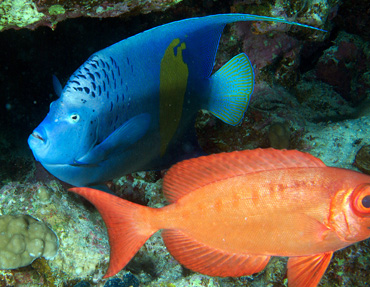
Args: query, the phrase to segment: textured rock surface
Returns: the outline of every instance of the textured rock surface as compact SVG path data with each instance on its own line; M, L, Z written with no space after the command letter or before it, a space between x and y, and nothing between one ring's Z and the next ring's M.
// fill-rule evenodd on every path
M303 150L321 158L327 165L356 169L354 165L355 156L362 146L369 145L370 125L370 100L356 99L356 92L347 99L329 77L317 77L317 62L326 59L340 51L340 59L353 75L366 80L369 74L365 68L369 61L368 1L344 0L342 6L338 6L338 1L285 1L255 0L241 1L185 0L177 6L175 1L147 1L161 9L172 4L172 9L163 13L155 13L127 18L104 18L115 14L113 7L125 11L124 7L112 4L100 4L101 9L94 4L102 1L36 1L41 4L35 8L34 1L3 0L0 4L1 21L15 21L12 26L19 29L24 22L21 17L5 17L4 8L16 7L27 12L29 23L25 27L34 28L41 24L53 27L55 31L42 27L35 31L10 29L0 33L0 82L1 90L0 177L2 185L0 192L0 214L29 214L47 223L60 238L60 250L53 260L37 259L28 267L12 270L0 270L0 286L73 286L83 280L93 286L103 286L107 282L101 278L107 267L109 256L109 245L104 225L96 210L80 198L66 192L66 187L54 181L34 163L26 141L29 134L47 113L50 102L56 98L52 94L51 74L55 74L65 82L74 70L94 52L132 35L157 25L187 17L236 11L272 16L280 16L327 29L329 33L319 34L296 27L254 24L227 26L221 42L216 68L242 51L249 55L256 69L258 84L243 122L235 127L226 126L206 112L202 112L197 123L197 131L203 147L208 153L271 146L272 142L285 141L289 135L289 148ZM130 271L140 282L140 286L286 286L286 258L273 258L265 270L255 275L238 278L213 278L186 270L169 255L159 234L155 234L137 254L127 268L118 274L121 279ZM321 286L369 286L370 244L368 240L335 253L327 271L322 279ZM110 185L116 194L129 200L154 207L160 207L166 204L160 190L163 172L142 172L117 179ZM270 140L277 124L284 126L283 138ZM68 17L88 16L89 12L104 19L81 18L58 22ZM369 90L364 81L350 82L365 93ZM124 15L146 12L146 6L141 6ZM81 2L92 4L82 9ZM351 49L356 52L354 57L347 52ZM41 13L44 18L33 22ZM322 34L328 38L320 43ZM125 3L144 3L137 1L126 1ZM362 52L367 58L358 57Z
M63 1L55 0L5 0L0 3L0 31L12 28L18 29L21 28L28 28L33 29L39 26L48 26L54 29L59 22L69 18L73 18L82 16L103 18L106 17L114 17L124 15L134 15L142 13L147 13L155 11L163 11L183 0L157 0L149 1L137 0L117 1L113 0L107 1L81 0L67 0Z
M349 34L344 32L340 32L334 41L334 45L324 51L324 53L320 58L316 68L317 78L329 84L334 87L335 91L339 93L343 98L357 104L370 95L370 47L369 42L365 42L361 37L353 34Z
M84 206L80 200L78 207L75 204L76 197L68 193L56 181L51 181L46 183L30 184L21 184L16 182L12 182L5 185L0 189L0 214L18 213L27 214L46 222L53 230L59 239L59 250L56 256L51 260L36 259L32 264L31 269L21 270L14 270L8 271L7 275L9 280L17 280L24 284L45 282L45 286L62 286L63 282L68 282L76 277L87 278L101 277L103 271L96 267L107 262L109 251L107 240L104 234L105 230L104 224L96 213L92 213L88 210L94 210L89 206ZM34 277L29 278L32 270L38 279L31 280ZM0 287L2 279L4 282L6 276L0 274Z

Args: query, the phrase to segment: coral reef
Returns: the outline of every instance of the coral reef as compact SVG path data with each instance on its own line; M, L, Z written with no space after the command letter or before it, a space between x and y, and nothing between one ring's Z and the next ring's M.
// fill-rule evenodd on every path
M333 19L339 29L351 34L355 34L361 36L364 40L369 41L370 39L370 32L368 28L370 25L370 16L369 12L370 6L370 2L366 1L358 0L354 0L352 1L343 1L338 11L335 19Z
M349 118L356 117L356 108L352 107L340 94L335 91L334 87L317 80L311 72L304 75L294 88L294 94L304 110L310 110L312 114L306 114L308 120L315 122L319 122L331 120L332 121L337 121Z
M69 18L74 18L83 16L88 17L96 17L100 18L109 17L114 17L122 15L134 15L142 13L147 13L155 11L163 11L183 0L165 0L143 1L138 0L120 1L111 0L107 1L78 0L70 1L48 0L5 0L0 3L0 31L12 28L16 29L23 28L28 28L33 29L40 26L47 26L54 29L59 22Z
M117 278L109 279L104 285L104 287L139 287L139 280L134 276L130 273L128 273L124 275L123 279Z
M355 158L355 162L354 163L357 168L363 172L367 174L370 174L370 145L363 145L357 153Z
M27 26L32 25L36 22L41 21L43 17L43 14L38 12L36 4L31 1L23 0L18 0L14 1L10 0L5 0L0 3L0 31L9 28L15 27L22 28Z
M370 95L370 48L369 43L364 41L360 36L346 33L341 31L334 41L334 45L327 49L320 58L316 68L316 72L317 78L333 86L338 93L345 99L357 104Z
M270 143L271 147L278 149L287 149L289 148L290 138L290 132L289 125L286 121L282 123L273 123L269 128L268 132L268 136Z
M91 213L92 207L81 204L77 207L74 203L75 197L66 192L56 181L51 181L46 183L24 184L13 182L3 186L0 190L0 214L7 214L15 213L26 214L41 220L51 227L59 239L59 250L56 256L51 260L36 259L32 264L30 269L20 269L12 270L5 276L0 276L0 283L6 276L8 281L13 280L23 284L31 282L36 283L41 281L45 283L45 286L60 286L65 282L69 282L77 277L82 278L100 278L103 271L97 267L107 261L107 257L109 252L107 239L104 234L104 224L99 216L95 213ZM38 274L34 277L27 276L31 274Z
M271 1L251 0L249 1L235 1L232 7L232 11L243 13L256 14L277 17L285 17L298 22L317 27L322 27L340 2L339 0L319 1L310 0L304 1L291 0L285 1ZM275 30L276 27L271 28L267 25L258 23L255 26L257 32L264 33L271 29ZM279 26L283 30L291 29L285 25L277 24L272 26ZM297 34L298 32L294 27L293 29ZM312 33L311 31L307 31L308 33Z
M300 62L301 52L304 44L301 40L313 42L320 42L326 39L329 34L323 32L277 23L256 23L239 23L236 25L235 32L238 37L243 39L243 50L248 56L256 69L256 77L258 82L260 74L263 79L269 81L276 81L286 87L293 87L299 79L299 73L297 73ZM235 1L231 9L232 12L255 14L276 17L282 17L290 20L320 28L326 28L326 22L333 10L338 5L339 1L293 1Z
M220 122L205 113L202 114L196 125L199 139L201 145L206 152L211 153L223 151L227 151L247 149L253 149L259 147L270 147L269 131L272 124L277 123L284 123L290 127L289 147L293 149L299 147L298 141L300 140L304 129L306 120L305 116L310 114L303 109L299 111L300 105L296 98L286 90L279 86L260 81L255 87L254 93L247 112L241 124L235 127L231 127Z
M125 279L133 279L128 284L135 285L138 279L140 286L166 286L170 287L191 286L286 286L286 258L272 258L266 269L260 273L239 278L213 278L189 271L176 262L167 251L158 232L143 247L128 266L112 280L102 279L109 260L109 246L104 223L95 209L84 200L66 192L66 187L35 165L26 143L27 135L46 113L52 97L51 74L55 73L64 81L92 53L126 37L157 25L182 18L198 15L232 12L250 13L285 18L325 29L328 33L316 32L308 29L278 24L245 23L227 26L222 37L215 70L235 55L243 51L249 56L255 68L257 84L244 120L237 126L233 127L224 124L205 111L200 112L196 124L199 141L207 153L280 145L282 134L285 147L307 151L320 158L328 165L366 171L370 128L370 67L369 3L365 1L333 0L315 1L277 0L219 1L208 0L160 1L110 1L5 0L0 2L0 57L1 98L0 177L2 185L0 192L0 214L27 214L46 223L60 239L59 253L52 259L38 258L29 266L12 270L0 270L0 286L103 286L109 282L126 283ZM368 286L370 282L368 267L370 263L370 241L366 240L342 251L336 251L320 286ZM117 195L132 201L154 207L161 207L167 204L161 192L162 177L165 171L132 173L108 184ZM134 16L151 11L163 11L172 6L170 12ZM29 28L33 29L40 26L53 27L54 31L42 27L34 31L9 29ZM59 22L77 16L99 17L95 19L82 18ZM116 15L131 15L130 19L118 18L106 19Z
M31 263L36 259L41 256L47 259L51 259L56 255L58 248L58 239L54 233L43 223L27 215L2 215L0 218L0 269L13 269L29 265Z

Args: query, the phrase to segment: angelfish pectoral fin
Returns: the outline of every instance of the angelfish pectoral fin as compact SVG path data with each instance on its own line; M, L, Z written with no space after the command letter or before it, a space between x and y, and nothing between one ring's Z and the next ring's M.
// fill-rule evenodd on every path
M182 51L187 48L184 42L180 43L180 39L174 39L167 48L161 61L160 70L160 135L161 143L160 152L163 157L168 145L177 129L182 115L183 104L186 91L189 72L187 64L183 60ZM176 56L174 49L176 49Z
M333 252L326 252L328 253L317 254L309 256L291 257L288 261L288 287L316 287L320 281L328 266L332 257Z
M98 163L87 163L81 162L77 160L73 160L75 161L69 166L79 167L90 168L98 167Z
M90 164L97 164L102 161L106 160L110 156L115 156L112 154L120 152L129 148L133 144L142 138L147 132L150 126L151 118L150 114L146 113L142 113L128 120L111 134L103 141L92 149L84 156L76 160L76 162L86 165Z

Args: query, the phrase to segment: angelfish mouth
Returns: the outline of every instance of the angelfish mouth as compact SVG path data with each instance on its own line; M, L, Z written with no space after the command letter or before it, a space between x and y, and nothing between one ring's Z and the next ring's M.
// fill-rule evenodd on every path
M38 133L34 131L32 134L32 136L44 142L45 142L44 138Z

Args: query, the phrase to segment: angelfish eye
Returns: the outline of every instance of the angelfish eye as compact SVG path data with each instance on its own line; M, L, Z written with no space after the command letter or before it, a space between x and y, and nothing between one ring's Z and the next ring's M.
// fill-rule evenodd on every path
M80 120L80 116L77 114L72 114L70 118L71 118L72 122L76 123Z
M362 198L362 204L364 208L370 208L370 195L366 195L366 196Z

